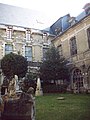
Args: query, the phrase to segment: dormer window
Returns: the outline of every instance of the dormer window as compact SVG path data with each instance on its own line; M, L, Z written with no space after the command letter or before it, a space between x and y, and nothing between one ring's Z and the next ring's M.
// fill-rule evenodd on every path
M12 39L12 27L8 26L6 31L7 39Z
M31 30L27 29L29 30L26 30L26 40L29 40L27 41L31 40Z
M62 28L60 27L56 27L55 32L56 36L57 35L61 32L62 32Z
M69 17L68 21L71 26L75 24L77 21L75 17Z

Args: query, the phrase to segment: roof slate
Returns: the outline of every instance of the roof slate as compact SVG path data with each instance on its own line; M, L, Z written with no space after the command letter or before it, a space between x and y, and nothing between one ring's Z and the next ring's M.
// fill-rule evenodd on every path
M44 23L45 23L45 19L44 14L41 13L37 11L23 8L18 7L5 4L0 3L0 24L14 25L17 26L32 28L38 29L42 29L42 28L44 29L46 27L45 24L43 24L39 23L41 22ZM40 22L38 22L36 21L40 21Z

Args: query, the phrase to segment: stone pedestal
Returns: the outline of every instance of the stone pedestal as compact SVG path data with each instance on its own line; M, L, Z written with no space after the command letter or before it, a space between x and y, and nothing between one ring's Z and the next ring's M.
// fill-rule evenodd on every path
M4 110L2 114L2 120L32 120L31 117L31 111L32 103L30 102L22 102L21 100L21 102L17 100L10 100L10 99L4 103Z
M20 96L15 98L7 98L9 99L5 100L4 105L4 110L1 115L2 120L35 120L35 102L34 98L31 93L30 93L32 89L30 88L26 93L22 92Z

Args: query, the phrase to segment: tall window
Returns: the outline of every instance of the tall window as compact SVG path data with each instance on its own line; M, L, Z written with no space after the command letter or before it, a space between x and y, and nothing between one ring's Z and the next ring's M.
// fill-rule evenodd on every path
M46 44L48 41L48 37L47 33L44 33L43 35L43 39Z
M26 30L26 40L28 40L28 42L31 38L31 31L30 30Z
M70 47L71 55L73 55L77 54L77 48L76 41L76 37L75 36L71 38L70 41Z
M7 27L6 33L7 35L7 39L11 39L12 37L12 27Z
M13 52L13 45L9 44L5 44L5 54L9 54L9 53Z
M47 52L49 48L45 47L43 49L43 60L46 60L46 52Z
M80 87L83 87L83 76L81 70L77 69L75 69L73 73L73 82L75 86L79 91Z
M25 49L25 56L27 59L27 61L32 61L32 47L30 46L26 46Z
M89 50L90 48L90 28L88 28L87 31L88 42Z
M58 47L59 55L62 56L63 55L62 50L62 46L61 43Z

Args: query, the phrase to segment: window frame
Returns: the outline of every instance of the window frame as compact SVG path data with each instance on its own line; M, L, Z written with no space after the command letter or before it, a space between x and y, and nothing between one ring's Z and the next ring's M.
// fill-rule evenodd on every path
M46 52L48 51L49 47L44 46L43 49L43 61L46 60Z
M13 52L13 45L11 44L5 44L5 55L9 54L9 53ZM12 47L12 49L7 50L7 48L9 48ZM6 46L7 46L7 47L6 48Z
M13 30L11 26L8 26L6 30L6 34L7 40L12 39L12 34Z
M25 58L27 58L27 61L32 61L32 46L25 46ZM29 48L29 49L28 50L28 48ZM26 49L27 49L27 50L26 51ZM29 56L29 54L30 54L30 55Z
M89 50L90 48L90 26L87 30L87 32L88 44Z
M71 38L70 39L70 50L71 56L78 54L77 53L77 48L76 37L75 36Z
M78 68L74 70L73 73L73 83L74 83L77 85L75 86L80 88L84 86L83 77L83 75L80 69L79 70Z
M26 32L26 40L29 41L31 40L31 30L27 29Z
M58 49L60 57L61 56L63 56L62 44L61 44L57 47Z

